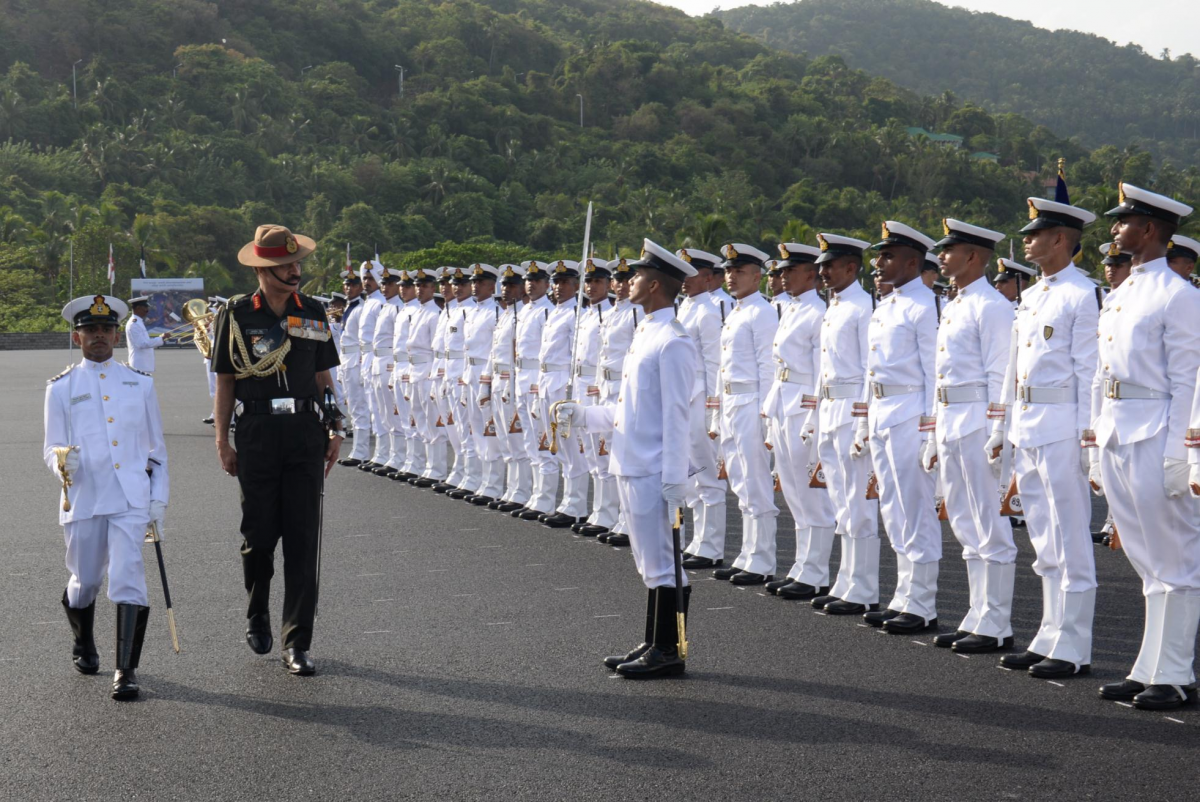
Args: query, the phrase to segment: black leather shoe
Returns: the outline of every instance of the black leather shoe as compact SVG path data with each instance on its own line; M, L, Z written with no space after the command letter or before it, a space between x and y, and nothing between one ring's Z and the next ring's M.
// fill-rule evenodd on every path
M127 701L136 698L140 691L134 668L115 670L111 695L114 700Z
M742 573L742 569L732 566L717 569L713 573L713 577L718 580L731 580L733 576Z
M811 600L827 592L828 588L820 589L806 583L797 582L793 582L777 591L776 595L783 599L794 600ZM828 610L828 603L825 609Z
M420 478L415 474L402 471L397 471L390 476L393 481L408 483L417 478Z
M1030 651L1026 651L1019 654L1012 654L1003 656L1000 661L1001 667L1017 670L1026 670L1047 658L1043 655L1038 654Z
M495 499L487 503L487 507L492 510L499 510L499 508L507 503L504 501L499 499Z
M765 575L747 571L743 571L730 577L731 584L741 586L751 586L760 585L772 579L774 575Z
M644 642L627 654L622 656L608 656L603 659L605 667L611 670L616 670L620 665L637 659L642 656L645 652L651 648L650 644Z
M67 595L64 589L62 601L74 638L73 651L73 664L76 670L85 675L95 674L99 667L98 653L94 641L94 624L95 602L85 608L70 608Z
M520 502L502 502L496 509L503 513L512 513L525 508Z
M686 554L683 559L682 564L683 569L691 569L696 570L718 568L723 564L723 560L719 559L715 560L701 556Z
M606 541L608 545L615 547L630 547L630 539L628 534L622 533L610 533Z
M1147 686L1142 683L1126 679L1120 682L1105 684L1099 688L1099 694L1101 698L1109 700L1131 702L1139 694L1146 690Z
M598 537L609 532L608 528L602 526L591 524L584 524L578 529L578 534L585 537Z
M597 535L597 541L601 543L607 543L612 535L612 531L609 531L604 533Z
M215 425L215 421L213 416L209 415L202 420L202 423L209 425Z
M459 488L454 489L446 492L447 497L461 500L466 498L469 496L474 495L473 491L466 490Z
M270 624L269 614L264 613L254 615L249 617L245 635L246 641L252 650L257 654L262 655L270 653L273 647L273 637Z
M438 482L431 486L432 490L435 492L444 494L456 489L456 486L443 482Z
M464 499L474 506L485 506L496 500L491 497L474 494L476 495L469 496Z
M362 460L347 457L337 460L338 464L349 467L357 467L362 464Z
M513 514L514 516L522 520L531 521L536 521L546 514L528 508Z
M957 641L967 637L972 634L964 630L957 630L953 632L941 633L934 637L933 642L935 646L943 648L949 648Z
M1197 698L1196 686L1151 685L1135 696L1132 703L1135 708L1146 710L1168 710L1178 708L1195 702Z
M409 481L413 486L422 489L426 489L435 488L437 482L431 478L423 477L418 477L417 479Z
M954 642L951 647L954 652L964 654L976 654L987 653L1012 648L1014 643L1012 635L1001 640L994 637L970 634Z
M1082 665L1078 666L1068 661L1046 658L1028 669L1029 675L1041 679L1059 679L1090 674L1090 665Z
M567 515L563 513L556 512L539 519L543 525L553 529L566 528L582 520L573 516Z
M878 604L868 605L861 603L856 603L839 599L826 604L824 611L830 615L864 615L878 611Z
M359 470L366 472L373 471L376 467L381 467L380 464L369 460L361 463L357 466Z
M572 532L576 534L580 534L580 530L583 526L587 525L584 521L580 520L570 525Z
M398 473L397 469L390 466L384 465L371 471L371 472L379 476L392 476Z
M775 595L781 588L794 583L790 578L783 578L785 579L771 581L765 584L764 589L770 594Z
M289 674L301 676L312 676L315 672L315 665L305 650L297 648L285 648L282 653L282 662Z
M810 603L813 608L819 610L824 610L827 605L839 599L835 596L829 595L819 595L812 599Z
M884 623L899 616L899 612L886 607L885 609L868 612L863 615L864 622L873 627L882 627Z
M917 615L910 613L902 613L883 622L882 629L890 634L908 635L922 632L928 629L936 629L937 619L927 620Z
M646 679L682 675L685 670L685 662L679 657L677 649L673 647L665 648L652 646L634 660L618 665L615 670L617 674L630 679Z

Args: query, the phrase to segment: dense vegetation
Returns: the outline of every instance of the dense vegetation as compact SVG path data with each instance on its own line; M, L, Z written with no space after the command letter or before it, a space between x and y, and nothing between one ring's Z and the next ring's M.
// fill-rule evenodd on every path
M1134 145L1182 165L1200 163L1200 61L1191 55L1148 54L1134 43L1120 46L1099 36L1068 30L1051 31L995 14L952 8L932 0L804 0L767 7L747 6L720 12L728 27L747 33L769 45L808 56L841 55L850 64L924 94L937 95L947 91L993 110L1019 113L1066 136L1078 136L1085 145ZM933 109L926 114L940 124Z
M935 231L946 214L1011 231L1020 226L1026 194L1041 194L1059 156L1067 157L1074 196L1096 210L1110 205L1120 178L1200 200L1200 173L1156 165L1144 149L1103 147L1091 152L1019 116L922 96L847 66L843 58L792 56L725 29L720 22L633 0L253 0L220 4L190 0L0 0L0 331L51 327L67 292L67 262L73 245L77 293L103 289L109 241L116 250L119 291L126 291L144 247L151 276L203 276L211 292L243 291L252 281L234 256L259 222L276 220L317 238L320 250L306 268L313 289L331 285L350 241L356 262L378 249L390 264L432 265L578 254L587 200L597 204L593 240L600 255L637 248L643 235L673 246L687 242L712 250L729 238L769 246L783 238L810 241L820 228L871 236L888 216ZM959 149L909 134L909 125L964 133ZM70 66L79 59L75 108ZM403 96L394 65L404 65ZM1106 236L1095 226L1092 245Z

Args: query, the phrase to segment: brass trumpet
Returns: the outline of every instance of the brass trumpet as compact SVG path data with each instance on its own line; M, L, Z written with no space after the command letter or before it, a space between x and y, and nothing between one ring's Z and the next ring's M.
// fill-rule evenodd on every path
M212 343L207 330L207 326L214 316L209 310L204 300L198 298L187 301L182 314L185 324L163 334L164 341L173 341L182 344L193 343L205 359L211 356Z

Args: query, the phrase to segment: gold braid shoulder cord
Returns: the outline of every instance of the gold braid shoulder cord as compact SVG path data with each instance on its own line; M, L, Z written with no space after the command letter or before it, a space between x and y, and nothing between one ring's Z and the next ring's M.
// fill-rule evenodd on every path
M273 375L282 376L284 385L287 389L286 366L284 362L291 349L291 338L287 337L282 345L256 363L252 362L244 342L241 330L231 311L229 317L231 334L229 347L231 360L235 367L235 380L250 378L263 378ZM233 359L235 344L244 367L238 370L237 361Z

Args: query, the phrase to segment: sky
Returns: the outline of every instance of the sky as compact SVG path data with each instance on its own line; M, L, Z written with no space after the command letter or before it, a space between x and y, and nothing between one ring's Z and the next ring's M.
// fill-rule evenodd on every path
M1189 52L1200 58L1200 4L1191 0L1140 0L1135 5L1123 0L944 0L936 0L944 5L995 13L1012 18L1026 20L1041 28L1053 29L1068 28L1102 36L1121 45L1131 42L1141 45L1146 52L1156 57L1167 47L1174 57ZM747 5L766 5L770 3L748 0L653 0L659 3L680 8L693 15L705 14L717 6L730 8Z

